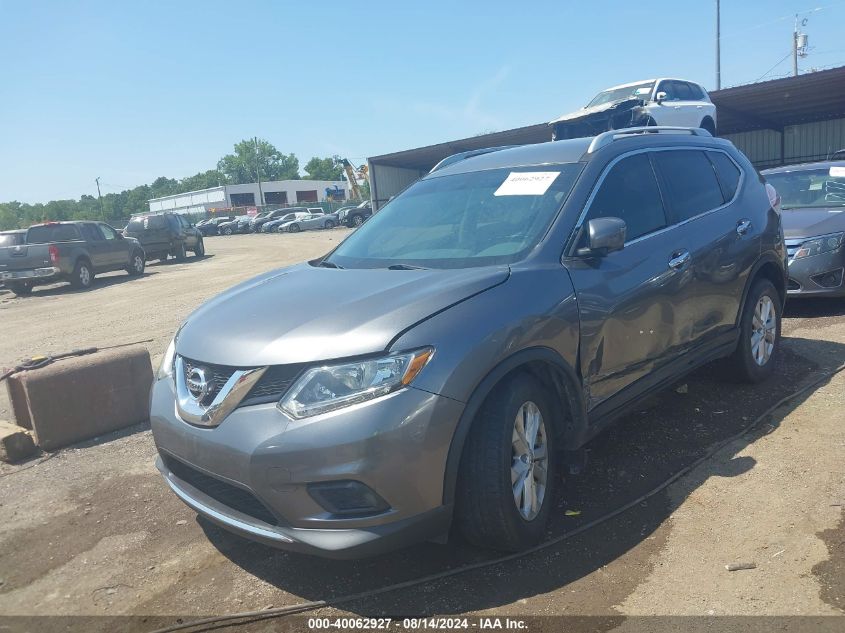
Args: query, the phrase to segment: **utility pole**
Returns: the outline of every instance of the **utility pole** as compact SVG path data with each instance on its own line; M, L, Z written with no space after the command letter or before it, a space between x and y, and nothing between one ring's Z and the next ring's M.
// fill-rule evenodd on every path
M796 77L798 76L798 14L796 14L795 19L793 35L793 44L792 48L793 60L793 76Z
M260 162L258 152L258 141L257 136L254 139L254 143L256 159L256 167L257 181L259 192L259 204L263 207L265 203L264 200L264 196L262 188L260 172Z
M105 216L100 188L100 177L96 177L95 180L98 192L98 198L101 216L101 220L105 220Z
M720 0L716 0L716 77L716 90L721 89L721 74L720 51Z

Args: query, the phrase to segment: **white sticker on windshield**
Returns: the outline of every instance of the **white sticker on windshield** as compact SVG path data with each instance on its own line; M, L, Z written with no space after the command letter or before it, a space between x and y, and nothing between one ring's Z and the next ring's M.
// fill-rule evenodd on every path
M635 92L635 94L640 95L642 95L647 94L651 92L651 88L649 87L641 87L643 88L638 88Z
M831 166L829 170L829 177L845 177L845 167L839 166Z
M560 172L511 172L505 180L495 192L494 196L523 195L530 195L539 196L544 194L558 176Z

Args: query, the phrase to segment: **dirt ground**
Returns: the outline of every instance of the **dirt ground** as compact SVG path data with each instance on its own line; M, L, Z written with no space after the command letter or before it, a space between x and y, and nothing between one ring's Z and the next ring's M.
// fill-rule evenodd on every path
M816 629L845 630L845 459L845 371L822 382L777 410L756 429L731 442L662 492L594 528L528 556L418 586L317 611L316 615L490 615L534 618L531 630L561 630L541 616L568 615L568 630L641 630L645 620L649 629L686 630L696 621L687 616L750 616L767 628L783 628L783 620L767 621L764 616L818 617L796 622ZM148 427L143 425L21 464L0 466L0 615L24 630L48 630L44 621L9 620L7 616L153 616L142 620L60 621L59 631L75 622L86 629L145 630L199 617L275 607L355 593L493 558L497 555L456 542L445 545L422 544L394 554L356 562L329 561L272 550L240 539L200 519L169 491L152 465L155 451ZM747 426L776 401L845 362L845 301L790 305L784 325L784 347L775 378L757 388L724 382L717 366L705 368L681 381L687 389L668 389L591 442L587 472L567 481L550 527L550 537L561 535L639 497ZM147 345L155 366L174 331L191 310L226 287L268 269L321 255L346 235L346 229L290 235L252 235L208 239L206 258L179 264L152 264L140 280L116 273L100 278L90 292L74 292L65 286L46 287L21 300L0 289L0 367L34 354L152 339ZM725 564L753 561L755 569L728 572ZM5 392L0 395L0 419L11 417Z

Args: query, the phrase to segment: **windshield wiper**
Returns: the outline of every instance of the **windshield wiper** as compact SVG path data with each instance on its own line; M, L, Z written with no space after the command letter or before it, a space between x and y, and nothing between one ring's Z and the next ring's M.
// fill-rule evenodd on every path
M338 269L343 269L343 267L333 262L331 262L327 260L323 260L317 265L321 267L322 267Z
M387 267L388 270L426 270L425 267L406 264L400 264L394 264Z

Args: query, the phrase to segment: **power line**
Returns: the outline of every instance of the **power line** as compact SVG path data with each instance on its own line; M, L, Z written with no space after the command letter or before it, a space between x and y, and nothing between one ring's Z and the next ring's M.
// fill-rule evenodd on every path
M751 83L755 83L760 81L770 73L788 58L792 55L792 51L790 51L773 66L762 75Z

